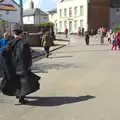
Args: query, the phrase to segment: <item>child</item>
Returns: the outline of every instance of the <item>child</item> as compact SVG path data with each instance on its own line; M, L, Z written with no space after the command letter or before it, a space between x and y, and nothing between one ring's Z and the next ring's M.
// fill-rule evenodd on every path
M112 46L111 50L113 50L115 48L116 51L117 49L117 39L114 34L113 36L112 40L113 38L112 42Z
M108 37L108 41L111 45L111 35L109 31L107 35Z

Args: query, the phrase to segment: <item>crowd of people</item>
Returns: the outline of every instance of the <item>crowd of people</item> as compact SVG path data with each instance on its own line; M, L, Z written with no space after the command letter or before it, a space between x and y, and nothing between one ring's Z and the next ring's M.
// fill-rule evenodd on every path
M116 51L118 47L119 51L120 49L120 30L119 30L116 32L114 32L114 30L112 28L108 30L104 28L100 28L99 30L98 28L98 33L101 34L101 43L105 43L104 42L105 39L103 38L107 37L108 42L111 44L112 44L111 50L115 49Z
M114 30L112 28L108 29L102 27L100 28L96 31L95 29L94 32L94 36L95 35L99 35L101 44L105 44L104 43L106 36L108 41L111 45L112 44L111 50L115 50L113 49L117 50L117 47L120 51L120 30L119 30L116 32L114 32ZM90 37L91 36L93 35L93 34L90 33L93 33L93 30L89 31L86 31L84 32L85 40L86 45L89 45Z

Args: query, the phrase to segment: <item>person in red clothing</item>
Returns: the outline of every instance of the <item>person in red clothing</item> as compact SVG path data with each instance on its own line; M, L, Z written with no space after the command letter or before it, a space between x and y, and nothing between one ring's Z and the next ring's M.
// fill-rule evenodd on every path
M113 34L112 42L112 46L111 50L113 50L115 48L116 51L117 49L117 43L118 45L117 41L117 37L114 35Z
M117 33L116 38L117 36L117 45L120 51L120 29Z
M66 26L64 33L65 31L65 35L67 39L68 31L67 27Z

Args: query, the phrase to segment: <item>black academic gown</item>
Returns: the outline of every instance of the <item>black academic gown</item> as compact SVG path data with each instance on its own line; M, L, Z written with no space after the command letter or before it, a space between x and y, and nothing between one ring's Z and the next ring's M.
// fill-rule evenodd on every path
M2 54L2 62L4 73L4 77L1 83L0 84L0 88L3 93L3 94L11 96L24 96L36 91L39 90L40 85L38 81L39 81L40 77L39 77L33 73L32 73L30 69L29 69L32 64L32 59L29 44L23 40L22 40L18 38L15 39L9 43L3 51Z

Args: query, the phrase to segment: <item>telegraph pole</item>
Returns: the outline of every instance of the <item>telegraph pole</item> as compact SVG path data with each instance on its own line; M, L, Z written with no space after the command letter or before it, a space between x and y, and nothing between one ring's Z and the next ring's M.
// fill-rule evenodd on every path
M23 18L23 0L20 0L20 26L22 30L24 29Z

